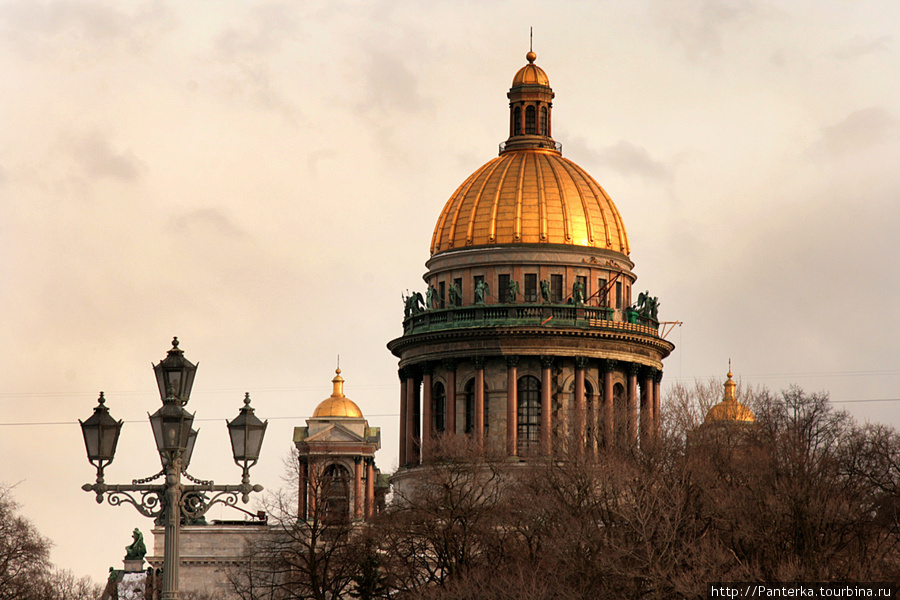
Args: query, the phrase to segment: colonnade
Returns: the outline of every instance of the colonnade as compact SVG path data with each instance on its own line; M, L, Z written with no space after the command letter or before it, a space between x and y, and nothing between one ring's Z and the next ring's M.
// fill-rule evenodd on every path
M518 384L520 363L526 358L540 358L540 455L554 456L554 426L573 441L570 449L578 453L591 452L600 447L650 445L657 438L660 427L660 383L663 371L635 363L610 360L595 360L593 364L599 368L601 384L599 407L586 406L585 375L592 361L585 357L564 357L544 356L536 357L504 356L506 373L505 449L507 456L517 456L519 452ZM437 434L456 435L458 361L446 360L439 363L428 362L400 368L400 436L399 461L401 466L412 466L428 459ZM471 434L478 449L483 450L485 441L485 357L469 358L474 370L474 426ZM558 361L574 366L573 416L567 417L554 417L553 403L556 394L567 393L561 389L554 390L553 366ZM446 388L446 426L444 432L435 432L432 396L434 371L437 367L443 371ZM624 379L624 394L617 400L614 388L614 379ZM589 424L591 433L599 442L595 444L587 435ZM493 441L500 441L495 435Z

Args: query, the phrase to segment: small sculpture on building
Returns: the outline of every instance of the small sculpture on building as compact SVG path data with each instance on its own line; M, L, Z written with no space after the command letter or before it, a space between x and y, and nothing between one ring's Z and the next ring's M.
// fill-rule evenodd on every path
M135 528L132 533L133 541L130 545L126 546L126 553L125 560L143 560L147 552L141 531L137 528Z
M519 285L517 281L511 279L509 282L508 291L508 303L516 303L519 292Z
M475 304L479 305L484 304L485 296L490 294L489 286L483 279L479 279L475 287Z
M576 280L573 285L573 289L572 296L574 304L579 305L583 305L585 297L585 287L584 283L580 280Z
M540 284L541 294L542 299L544 303L550 303L550 292L551 288L549 280L541 280Z
M462 292L461 287L459 283L454 283L449 286L449 302L451 306L456 307L461 306Z
M429 285L426 292L426 296L425 309L430 310L434 308L434 303L436 299L437 294L435 288Z

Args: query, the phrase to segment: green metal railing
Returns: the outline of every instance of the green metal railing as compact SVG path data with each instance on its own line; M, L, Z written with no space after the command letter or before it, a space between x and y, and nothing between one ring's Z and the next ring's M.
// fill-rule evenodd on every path
M655 320L641 316L634 310L616 311L610 308L566 305L500 305L483 305L427 310L406 318L403 323L404 335L408 335L452 329L494 327L538 326L550 328L569 328L600 329L632 332L658 338L659 323ZM614 320L617 316L624 320Z

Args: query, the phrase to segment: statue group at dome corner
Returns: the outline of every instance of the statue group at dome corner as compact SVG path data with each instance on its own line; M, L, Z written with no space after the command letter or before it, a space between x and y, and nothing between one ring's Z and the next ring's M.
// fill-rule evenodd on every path
M628 313L628 321L631 323L637 323L638 317L658 321L658 309L660 305L657 297L650 296L649 291L645 291L640 293L637 301L633 307L629 308Z
M403 296L404 306L404 317L406 318L418 314L423 311L425 307L425 303L420 292L413 292L407 296Z

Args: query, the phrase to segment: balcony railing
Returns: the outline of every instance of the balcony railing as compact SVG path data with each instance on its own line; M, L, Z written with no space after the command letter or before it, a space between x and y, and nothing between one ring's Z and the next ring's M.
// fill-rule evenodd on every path
M404 335L409 335L451 329L494 327L536 326L551 328L568 328L601 329L633 332L653 337L658 337L659 323L652 319L641 316L634 309L616 310L610 308L566 305L511 305L501 304L458 307L425 311L406 318L403 323Z

